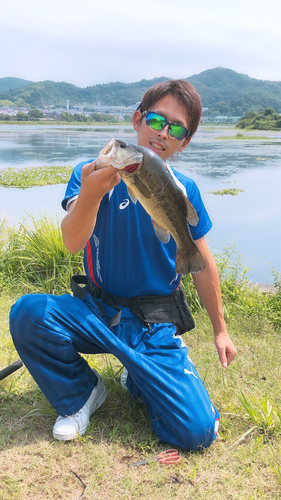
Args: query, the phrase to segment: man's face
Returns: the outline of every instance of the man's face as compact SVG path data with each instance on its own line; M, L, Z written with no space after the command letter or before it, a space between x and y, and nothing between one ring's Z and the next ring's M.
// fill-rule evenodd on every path
M166 160L178 151L182 152L190 141L190 137L184 139L180 141L169 136L168 125L159 131L153 129L146 125L145 117L142 118L141 111L135 111L133 119L133 125L135 130L138 131L138 144L141 146L147 147L159 155L164 161ZM186 115L186 111L182 104L172 95L168 95L161 99L148 110L152 111L166 118L168 121L176 123L188 128L188 124Z

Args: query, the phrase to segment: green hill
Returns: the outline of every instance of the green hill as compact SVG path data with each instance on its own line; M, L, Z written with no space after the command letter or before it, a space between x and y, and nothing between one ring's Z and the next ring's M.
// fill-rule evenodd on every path
M143 95L148 88L153 85L168 78L163 77L150 80L141 80L140 82L125 84L127 83L116 82L105 84L96 85L91 87L81 88L68 83L47 81L30 84L19 89L11 90L7 92L0 92L0 100L5 99L12 101L17 105L23 105L35 107L39 107L52 105L66 107L66 100L70 100L70 105L82 105L84 106L97 104L99 102L103 105L121 105L128 106L140 101Z
M192 83L201 96L203 107L208 108L210 113L232 116L241 116L250 111L258 112L262 109L270 107L274 109L277 113L281 113L281 82L274 82L255 79L243 74L238 73L232 70L218 67L184 79ZM71 106L77 105L90 106L99 102L103 105L132 105L141 100L144 93L149 87L160 81L168 80L167 76L150 80L143 80L133 83L112 82L112 83L96 85L84 88L77 87L69 83L48 81L33 83L5 91L0 92L0 100L10 100L17 106L40 107L53 105L57 107L65 107L68 99Z
M201 96L203 106L207 107L212 111L224 115L241 116L247 112L252 111L256 112L268 107L274 108L276 112L281 112L281 82L274 82L255 79L243 74L238 73L232 70L218 67L214 69L208 70L186 79L192 83Z
M19 78L11 77L3 77L5 78L0 78L0 92L8 91L13 89L17 89L29 84L32 83L31 81Z

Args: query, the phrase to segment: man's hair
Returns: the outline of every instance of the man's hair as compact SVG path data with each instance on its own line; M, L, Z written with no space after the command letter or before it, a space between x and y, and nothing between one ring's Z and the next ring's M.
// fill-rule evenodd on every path
M202 113L202 106L200 96L192 85L184 80L179 79L177 80L171 80L159 83L150 88L144 95L142 100L137 109L141 112L149 110L161 99L168 95L174 96L185 108L187 115L188 126L191 136L195 133L198 127Z

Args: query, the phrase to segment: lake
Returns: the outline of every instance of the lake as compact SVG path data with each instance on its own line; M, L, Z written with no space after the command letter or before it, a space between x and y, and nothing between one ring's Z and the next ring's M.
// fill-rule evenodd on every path
M243 265L248 268L247 277L254 282L273 283L271 268L281 273L281 132L243 131L244 135L258 137L254 140L236 140L237 129L200 127L185 151L168 163L196 181L214 226L206 236L211 250L216 252L235 245L233 261L241 254ZM115 137L130 142L136 142L136 135L131 126L109 126L105 127L81 126L0 125L0 168L54 165L75 165L81 161L96 157L109 137ZM0 188L0 219L7 218L10 225L21 221L27 212L48 214L59 219L64 215L59 203L64 195L66 185L58 185L23 190ZM207 192L230 188L245 190L236 196L226 195L215 195ZM217 137L233 136L232 140Z

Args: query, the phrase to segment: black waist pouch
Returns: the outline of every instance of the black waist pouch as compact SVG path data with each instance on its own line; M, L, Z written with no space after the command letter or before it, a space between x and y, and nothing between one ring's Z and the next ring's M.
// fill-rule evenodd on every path
M178 335L181 335L194 328L195 324L188 305L186 299L184 291L181 284L178 289L169 296L158 295L156 296L152 296L134 297L130 299L130 308L136 315L142 318L144 322L149 324L158 323L173 323L176 327Z
M128 307L148 325L155 323L173 323L177 329L177 334L181 335L195 327L194 321L187 303L183 287L180 285L171 295L156 295L142 296L127 298L112 295L98 288L88 281L88 277L77 275L72 277L71 287L74 295L82 299L88 291L92 294L94 298L99 298L105 303L118 310L115 306L124 307ZM120 320L121 314L117 313L111 326L117 324ZM79 284L87 285L83 290Z

